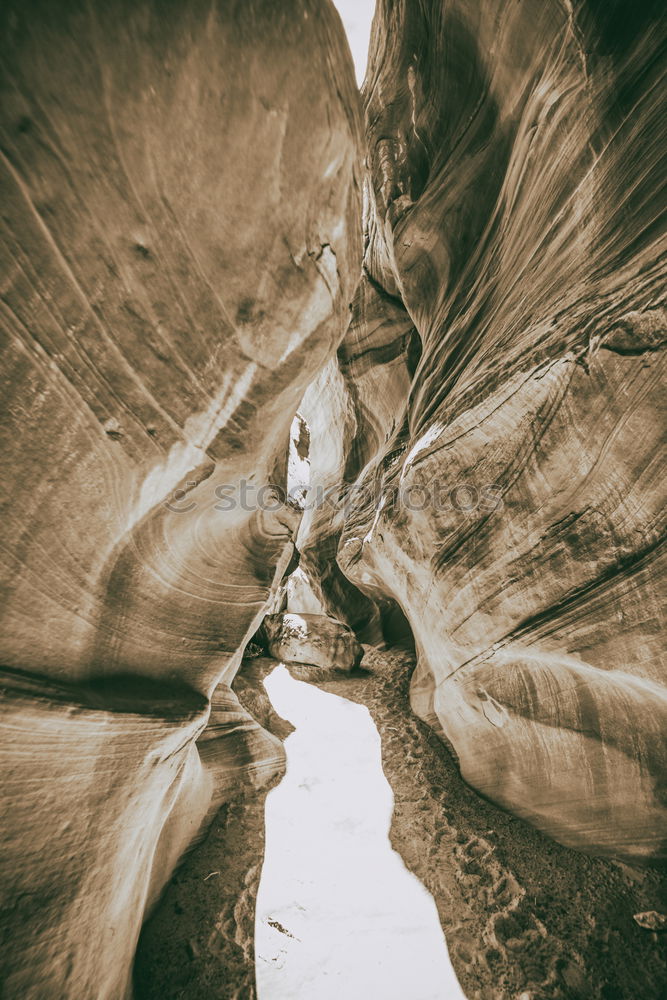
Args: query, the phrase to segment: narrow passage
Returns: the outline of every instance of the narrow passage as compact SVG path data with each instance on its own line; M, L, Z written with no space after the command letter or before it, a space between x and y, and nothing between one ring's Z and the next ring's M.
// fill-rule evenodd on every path
M466 1000L451 965L434 900L391 847L388 837L393 807L393 795L382 770L380 737L367 708L292 678L281 664L263 682L276 711L297 728L286 740L287 774L267 796L265 856L256 907L255 943L259 1000L458 1000Z

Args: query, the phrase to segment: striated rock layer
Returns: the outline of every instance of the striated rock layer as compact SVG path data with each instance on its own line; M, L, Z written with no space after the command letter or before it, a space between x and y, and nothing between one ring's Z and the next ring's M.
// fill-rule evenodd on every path
M207 815L234 792L263 783L283 763L282 747L241 708L229 685L273 587L290 561L299 512L270 503L297 402L343 336L361 254L357 99L351 62L339 20L327 0L278 4L249 0L242 4L127 0L107 4L11 2L0 13L1 57L2 442L2 769L8 778L2 812L3 983L7 997L102 1000L124 996L142 916ZM263 503L239 501L242 481L263 492Z
M641 860L666 856L667 691L664 655L665 534L664 473L665 266L660 153L665 144L664 27L657 4L504 2L379 0L364 91L367 137L365 276L357 293L354 320L338 355L299 406L310 430L312 479L341 483L340 502L321 507L300 526L301 569L317 580L330 610L359 627L383 631L396 603L410 622L420 656L411 687L412 706L448 743L473 787L572 847ZM334 456L318 457L335 425L345 429ZM339 571L368 599L362 607ZM322 570L337 549L338 570Z

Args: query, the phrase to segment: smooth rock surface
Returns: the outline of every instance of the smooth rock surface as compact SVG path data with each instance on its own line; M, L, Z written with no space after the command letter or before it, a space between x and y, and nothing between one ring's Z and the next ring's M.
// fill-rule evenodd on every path
M389 642L409 621L419 656L411 687L412 706L451 748L471 786L569 846L641 861L665 857L667 691L664 654L665 559L664 446L665 289L660 156L665 144L663 28L659 3L537 0L379 0L365 95L368 170L362 178L358 96L341 25L328 0L217 2L7 0L0 13L1 418L1 761L6 780L1 820L2 986L10 1000L116 1000L129 995L132 959L141 924L175 865L223 801L272 781L284 765L283 747L239 703L231 687L244 648L269 608L284 601L281 580L301 549L302 590L367 640ZM288 441L297 406L306 425L298 439L311 480L331 490L332 503L308 508L271 502L289 478ZM337 627L318 648L339 665L356 647ZM514 911L493 918L487 937L512 950ZM526 919L530 944L540 944L542 918Z
M365 193L365 276L357 293L353 322L336 358L299 404L311 435L311 479L342 484L352 501L321 509L300 527L301 567L321 584L323 603L338 617L382 635L394 601L408 619L420 657L410 694L414 710L448 742L472 786L571 847L634 859L664 858L667 694L665 660L665 277L660 150L665 147L663 25L657 4L502 2L379 0L364 90L369 168ZM336 426L341 432L335 450L325 447ZM339 572L366 595L361 603ZM338 571L327 569L336 550Z
M318 614L301 614L286 613L266 616L263 624L267 636L269 653L276 659L288 663L298 663L349 671L360 662L363 655L363 648L356 639L351 629L339 622Z
M285 759L280 744L243 711L229 688L241 656L292 556L299 511L271 503L297 403L342 338L360 262L359 116L352 64L338 16L326 0L276 4L250 0L241 4L120 0L105 4L9 1L0 12L2 352L2 561L3 767L10 776L2 811L3 983L7 997L118 1000L126 994L139 925L180 855L223 799L275 777ZM237 500L242 480L264 490L264 504Z

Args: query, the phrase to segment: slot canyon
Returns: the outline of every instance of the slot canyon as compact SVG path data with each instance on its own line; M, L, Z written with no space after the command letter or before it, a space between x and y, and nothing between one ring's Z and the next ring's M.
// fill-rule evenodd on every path
M666 68L667 19L658 0L379 0L373 4L312 0L6 0L0 12L1 440L0 997L17 1000L656 1000L667 996L667 675L665 629Z

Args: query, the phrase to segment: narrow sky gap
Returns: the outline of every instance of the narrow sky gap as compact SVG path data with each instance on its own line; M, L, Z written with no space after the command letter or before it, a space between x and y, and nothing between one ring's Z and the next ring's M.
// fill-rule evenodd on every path
M375 7L375 0L333 0L342 20L348 39L354 62L357 82L361 87L366 71L371 26Z
M393 1000L466 1000L450 963L434 900L418 879L408 871L388 840L394 797L382 770L379 734L367 708L294 679L282 664L264 682L277 713L297 727L286 741L287 772L282 782L268 794L266 809L266 849L257 902L255 936L258 1000L367 1000L371 997Z

